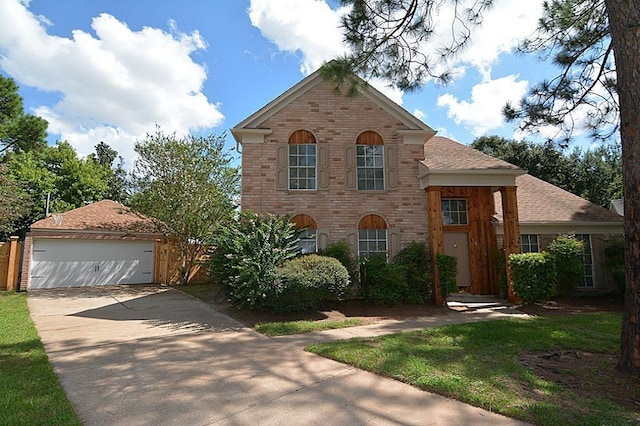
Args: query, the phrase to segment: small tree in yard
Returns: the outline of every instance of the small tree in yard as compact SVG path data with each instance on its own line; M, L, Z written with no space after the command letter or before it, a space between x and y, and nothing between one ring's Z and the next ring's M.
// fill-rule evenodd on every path
M235 210L235 201L239 193L239 170L231 165L232 158L224 149L224 135L200 137L190 136L182 138L172 134L165 134L158 127L155 134L148 134L143 141L136 143L135 150L139 157L136 161L132 173L132 181L134 188L131 204L133 209L157 219L157 226L170 238L176 242L180 254L181 262L179 269L181 276L181 283L185 284L197 263L200 244L207 240L224 224L233 217Z

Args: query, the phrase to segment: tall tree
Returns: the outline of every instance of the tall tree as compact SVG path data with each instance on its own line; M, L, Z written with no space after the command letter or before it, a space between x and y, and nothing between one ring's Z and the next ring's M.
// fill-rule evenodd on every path
M95 153L90 154L89 158L106 169L109 175L108 182L108 188L104 195L104 198L119 202L123 204L128 204L129 195L127 191L128 182L126 170L124 168L124 160L122 156L119 156L117 151L101 140L95 147ZM114 162L118 159L117 163Z
M50 201L49 212L64 212L84 205L90 202L102 200L108 188L109 173L100 165L89 159L80 159L71 145L67 142L59 142L54 146L50 146L26 152L12 153L7 156L7 165L9 171L17 183L28 193L33 206L27 215L21 217L16 226L20 228L25 228L35 221L45 217L47 197Z
M196 263L200 243L209 239L218 228L234 215L239 188L239 170L231 165L232 158L224 149L224 136L194 137L179 138L174 134L166 134L157 128L155 134L148 134L145 139L135 145L135 151L139 156L134 165L132 176L134 191L131 204L133 209L157 219L159 227L176 241L182 263L180 269L182 283L186 283Z
M27 215L32 206L32 202L29 196L26 192L10 173L6 165L0 163L0 241L5 241L10 234L17 230L16 224L21 217Z
M588 111L586 125L596 137L605 137L619 129L621 139L625 219L626 293L622 332L621 353L618 365L620 369L640 375L640 294L640 77L640 0L551 0L546 2L539 24L538 35L524 44L523 50L551 53L554 61L560 68L559 77L549 82L544 82L517 107L509 106L505 109L506 116L521 120L521 126L533 128L543 125L553 125L570 135L575 128L572 118L579 108ZM366 77L380 77L388 79L402 89L415 89L425 82L426 78L434 75L434 65L456 53L467 44L474 26L480 24L484 13L490 13L491 0L471 1L471 7L464 7L465 2L458 0L341 0L342 4L352 6L351 12L342 20L346 39L353 52L326 66L322 75L339 83L345 80L346 71L354 71ZM434 54L424 51L425 43L436 36L433 30L440 9L448 5L454 9L452 42Z
M46 146L46 132L48 123L42 118L29 114L25 114L23 106L23 101L18 92L18 87L13 79L0 75L0 157L8 151L18 152Z

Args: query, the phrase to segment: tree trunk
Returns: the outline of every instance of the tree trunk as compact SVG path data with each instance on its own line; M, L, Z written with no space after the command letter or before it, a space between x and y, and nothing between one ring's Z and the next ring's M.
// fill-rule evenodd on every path
M625 230L625 247L626 277L625 302L621 338L621 350L618 366L620 370L640 374L640 218L640 60L640 0L605 0L608 14L616 64L618 93L620 109L622 153Z

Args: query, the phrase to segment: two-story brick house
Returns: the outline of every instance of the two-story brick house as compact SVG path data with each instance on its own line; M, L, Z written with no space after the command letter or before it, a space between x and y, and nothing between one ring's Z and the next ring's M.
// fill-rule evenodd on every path
M518 181L523 178L530 183L526 171L446 138L435 136L436 131L370 86L360 96L350 97L337 91L317 73L312 74L234 127L231 132L242 148L242 210L294 215L292 220L299 226L308 229L302 242L303 248L309 252L324 248L331 242L346 239L354 253L384 252L392 257L404 246L414 240L428 242L433 254L445 253L459 258L458 284L477 294L496 294L498 290L497 275L490 260L501 244L507 255L521 251ZM543 182L559 191L570 200L563 210L579 208L583 201L600 216L591 214L583 223L594 221L606 235L622 232L622 222L607 211ZM541 223L549 222L544 215L539 218Z

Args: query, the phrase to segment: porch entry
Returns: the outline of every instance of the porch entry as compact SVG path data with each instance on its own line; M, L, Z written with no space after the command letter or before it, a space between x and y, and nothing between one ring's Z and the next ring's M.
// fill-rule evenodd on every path
M471 277L469 251L469 234L466 232L445 232L443 237L444 249L444 254L458 258L457 259L457 283L458 287L469 287L471 284Z

